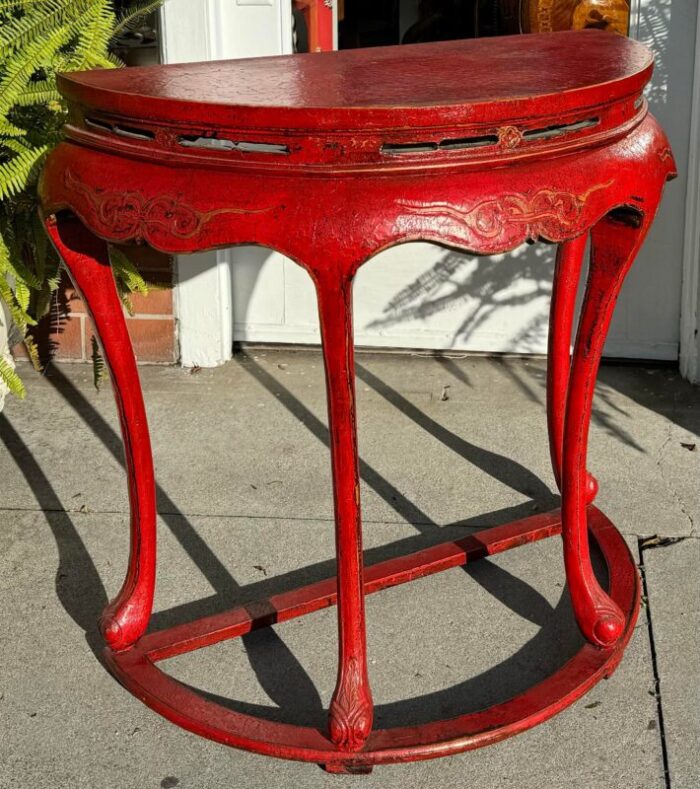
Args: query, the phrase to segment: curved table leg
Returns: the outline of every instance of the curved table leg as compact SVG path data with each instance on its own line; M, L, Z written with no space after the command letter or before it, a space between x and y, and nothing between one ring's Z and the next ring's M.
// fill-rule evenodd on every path
M372 729L373 705L367 671L360 505L359 472L356 427L352 314L352 278L333 275L316 281L326 377L336 528L339 653L338 677L329 712L329 731L332 741L340 748L355 752L362 747Z
M120 592L106 608L101 618L101 627L105 640L113 650L122 650L132 645L146 631L151 615L155 581L156 535L156 513L154 472L146 414L134 355L109 259L107 244L90 233L77 219L48 217L45 221L48 233L65 264L93 322L110 374L119 415L126 460L131 516L131 543L127 574Z
M564 434L564 419L570 370L570 348L576 298L588 233L559 245L554 274L549 324L547 378L547 414L551 461L557 486L561 492L562 457ZM586 501L591 504L598 492L598 481L588 471L586 479Z
M602 647L612 646L624 632L625 620L619 608L602 589L595 577L591 564L588 536L586 502L586 459L589 428L596 377L604 344L616 301L625 277L646 234L648 226L637 213L622 210L614 212L603 218L591 232L592 249L587 286L579 324L569 381L565 418L561 485L562 491L562 517L565 566L575 616L583 635L592 643Z

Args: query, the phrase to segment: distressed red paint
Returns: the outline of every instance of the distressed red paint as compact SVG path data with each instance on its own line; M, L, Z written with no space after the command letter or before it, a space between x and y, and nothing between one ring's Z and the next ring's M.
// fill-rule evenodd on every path
M587 440L596 374L615 299L656 212L664 183L674 174L673 156L641 93L652 72L651 54L640 44L595 30L279 58L95 72L61 76L59 85L72 107L66 139L49 157L40 187L47 228L94 320L112 376L124 435L132 515L131 559L123 588L102 619L108 664L126 687L163 715L202 736L269 755L319 762L332 772L368 772L374 764L435 757L489 744L543 721L575 700L617 665L633 627L640 597L635 565L616 529L592 505L598 485L586 468ZM257 618L248 607L147 635L155 578L155 498L149 437L137 371L107 258L107 241L146 243L172 254L257 242L287 255L307 270L316 285L326 373L336 526L337 577L260 603ZM483 254L504 252L529 239L559 243L551 312L547 406L552 462L562 497L561 512L538 516L363 569L353 361L352 280L359 267L382 249L408 240L427 240ZM367 666L364 595L560 532L575 617L588 643L570 662L539 686L491 709L417 727L374 730ZM327 731L254 719L207 701L158 670L157 661L333 604L338 606L339 641L338 676ZM592 249L586 292L572 356L570 350L576 294L589 235ZM589 529L608 563L610 587L603 591L590 568Z

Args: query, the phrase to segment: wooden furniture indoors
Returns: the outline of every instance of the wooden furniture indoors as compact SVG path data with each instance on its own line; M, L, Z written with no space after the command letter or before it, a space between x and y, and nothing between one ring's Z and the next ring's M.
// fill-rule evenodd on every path
M40 187L46 226L92 316L112 378L122 426L131 501L131 552L125 584L102 618L107 664L125 687L166 718L202 736L264 754L319 763L336 772L365 772L378 764L442 756L492 743L540 723L570 704L616 668L633 629L639 605L639 580L634 561L617 529L593 503L598 485L586 468L587 442L596 373L617 295L654 218L665 182L675 173L667 138L649 113L642 92L652 73L652 54L639 43L597 29L249 60L86 72L60 76L59 87L71 106L65 141L49 156ZM147 422L136 366L108 258L108 242L147 244L173 255L253 242L279 251L307 270L316 288L326 374L337 549L337 577L223 613L149 633L156 565L154 476ZM428 240L479 254L503 253L529 240L559 245L551 312L547 413L552 464L562 498L561 508L363 568L353 357L352 285L357 269L380 251L404 241ZM579 652L543 682L496 706L449 719L388 729L374 727L365 630L365 595L534 541L560 537L574 615L585 640ZM166 674L160 661L332 605L338 611L338 674L326 729L258 719L218 704ZM570 350L577 287L589 237L592 257L572 356ZM601 548L609 579L602 586L592 572L589 539ZM479 645L464 643L465 658Z
M593 28L607 30L626 36L629 30L630 8L630 0L475 0L477 17L477 35L495 35L573 30Z
M592 28L607 30L627 36L629 28L630 6L629 0L520 0L521 14L521 23L523 32L548 32L566 30L578 30Z

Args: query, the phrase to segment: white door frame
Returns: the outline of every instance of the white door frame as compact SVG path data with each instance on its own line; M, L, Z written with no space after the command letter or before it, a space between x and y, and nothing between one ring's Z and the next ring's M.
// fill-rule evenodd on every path
M679 359L681 375L692 383L700 383L700 12L697 21L691 119L685 222L683 263L681 293L680 347Z
M291 2L284 0L166 0L160 11L161 63L191 62L263 55L286 54L292 52L291 15ZM186 367L198 366L211 367L222 364L232 357L234 321L232 303L231 270L235 250L219 250L175 258L175 310L177 325L180 363Z

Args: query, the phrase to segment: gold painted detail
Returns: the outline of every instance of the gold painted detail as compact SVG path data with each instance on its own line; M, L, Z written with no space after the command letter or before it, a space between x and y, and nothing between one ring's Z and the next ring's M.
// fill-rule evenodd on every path
M253 214L270 210L269 208L259 209L225 208L206 211L201 211L172 197L164 196L147 197L137 191L113 192L94 189L82 182L71 170L67 169L64 176L64 183L66 187L87 199L98 221L114 239L143 241L156 232L184 240L195 237L213 217L223 214Z
M572 29L578 29L595 28L608 30L623 35L627 35L629 27L630 9L629 0L580 0L574 10L572 22Z
M576 195L562 190L542 189L530 194L512 193L483 201L470 208L460 209L447 202L425 204L412 201L399 201L400 206L419 216L451 219L463 226L475 237L488 245L511 236L513 225L522 228L524 237L558 239L576 227L587 199L593 193L611 186L610 182L594 185L582 194Z
M506 126L498 129L498 134L499 146L507 148L514 148L519 145L522 139L522 134L521 130L514 126Z
M555 0L540 0L537 10L538 32L551 32L554 30L553 15L553 7L555 3Z

